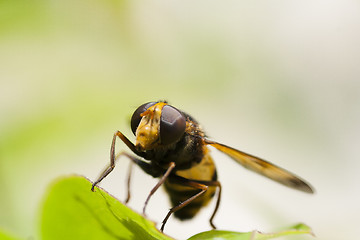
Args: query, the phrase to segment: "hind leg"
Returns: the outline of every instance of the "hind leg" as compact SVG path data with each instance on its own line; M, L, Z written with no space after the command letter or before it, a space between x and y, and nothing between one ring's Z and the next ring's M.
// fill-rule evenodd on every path
M184 186L192 187L195 189L199 189L200 191L196 194L184 201L170 209L163 221L160 230L163 231L166 223L171 214L181 209L186 206L206 192L209 186L214 186L219 187L219 192L216 204L215 209L209 221L210 221L210 225L214 228L216 228L212 221L218 209L220 203L221 193L221 185L219 181L203 181L193 180L185 178L175 175L170 175L169 179L171 182L175 182Z

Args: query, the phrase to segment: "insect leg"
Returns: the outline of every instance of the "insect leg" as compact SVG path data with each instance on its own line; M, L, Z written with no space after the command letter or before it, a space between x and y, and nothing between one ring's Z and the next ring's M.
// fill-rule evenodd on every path
M126 153L121 153L124 155L125 155L132 160L129 165L128 173L127 178L127 197L125 201L125 205L129 201L131 196L130 191L130 187L132 171L134 163L138 166L145 172L150 175L154 177L158 177L161 176L161 171L160 171L156 168L155 168L150 164L136 157L130 155ZM116 160L117 158L119 156L116 156Z
M114 135L112 141L110 152L110 164L104 171L100 176L97 181L95 181L92 185L92 186L91 190L94 191L95 186L99 183L113 170L115 166L115 162L118 157L122 155L126 155L128 157L132 160L135 161L136 158L126 153L122 153L117 156L115 156L115 149L116 137L119 137L134 153L140 156L144 155L143 154L137 151L133 143L132 143L119 131L117 131Z
M128 174L127 179L127 197L125 201L125 205L126 204L129 202L131 194L130 193L130 185L132 172L133 166L133 162L135 161L131 161L129 164Z
M214 211L209 220L209 222L212 228L215 229L216 229L216 227L213 223L213 218L215 217L215 213L216 214L220 204L221 196L221 192L222 188L220 182L218 181L211 181L206 185L211 186L217 186L219 189L218 195Z
M145 213L146 207L148 203L148 202L151 197L156 191L164 182L167 178L171 172L175 167L175 163L173 162L172 161L169 165L169 167L161 178L160 180L150 192L145 202L143 209L143 213L144 217L146 215Z
M218 209L220 203L221 195L221 185L219 181L207 181L193 180L181 177L177 175L171 175L169 179L169 180L177 182L180 184L195 188L201 190L201 191L178 205L170 209L170 210L167 215L164 219L160 230L163 231L166 223L171 214L181 209L192 202L194 200L198 197L206 192L209 186L214 186L219 187L219 191L217 200L215 208L213 213L209 221L210 221L210 225L215 229L216 228L212 221Z
M208 186L197 182L196 181L192 181L181 177L177 178L178 176L174 175L176 176L172 175L175 177L171 180L175 180L176 177L176 181L184 185L185 185L196 188L196 189L200 189L201 191L178 205L170 209L168 213L162 222L162 227L161 225L160 231L163 232L164 228L165 225L167 221L171 214L179 210L187 205L195 199L204 193L205 193L208 188Z
M131 172L130 172L132 168L133 162L136 162L137 158L125 152L121 152L115 156L113 163L112 161L109 166L100 174L100 176L97 181L95 181L92 185L92 186L91 190L94 191L95 186L99 183L114 169L116 161L122 156L124 156L128 157L131 161L129 166L129 170L127 182L127 186L129 189L130 184ZM127 202L130 194L128 189L127 198Z

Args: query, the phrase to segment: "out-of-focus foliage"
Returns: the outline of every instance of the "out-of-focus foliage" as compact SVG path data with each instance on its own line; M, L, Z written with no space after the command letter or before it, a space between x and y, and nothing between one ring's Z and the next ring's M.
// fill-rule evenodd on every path
M21 238L17 238L11 235L0 230L0 239L3 240L18 240Z

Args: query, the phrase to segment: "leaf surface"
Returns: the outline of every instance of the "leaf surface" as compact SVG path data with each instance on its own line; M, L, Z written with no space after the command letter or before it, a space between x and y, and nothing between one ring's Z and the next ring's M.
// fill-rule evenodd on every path
M274 233L262 233L258 231L248 232L239 232L225 231L213 230L197 234L189 238L188 240L267 240L285 236L294 235L308 234L313 235L311 228L304 224L298 224L285 230Z
M91 183L83 177L77 176L71 176L56 180L51 186L43 204L41 220L41 235L43 240L54 240L75 239L79 240L104 239L117 239L121 240L134 239L145 239L149 240L162 239L166 240L171 239L157 230L154 223L144 218L140 215L130 209L115 198L98 187L95 192L91 192Z

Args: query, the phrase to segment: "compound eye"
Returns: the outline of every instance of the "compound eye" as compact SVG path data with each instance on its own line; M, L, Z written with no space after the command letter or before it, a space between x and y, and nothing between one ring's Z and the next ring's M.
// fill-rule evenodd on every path
M156 104L156 102L148 102L138 107L133 114L131 120L131 127L132 131L134 134L135 136L137 128L140 123L142 117L139 115L144 112L150 107Z
M183 135L185 131L186 124L186 120L182 113L180 111L173 107L169 105L165 105L162 110L160 125L160 139L161 143L165 145L173 143L180 139Z

